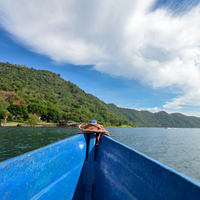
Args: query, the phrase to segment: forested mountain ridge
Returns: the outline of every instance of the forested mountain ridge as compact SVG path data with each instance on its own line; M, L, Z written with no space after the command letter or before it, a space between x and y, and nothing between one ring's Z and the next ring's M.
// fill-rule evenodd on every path
M187 128L200 128L200 118L196 117L191 117L178 113L169 114L164 111L161 111L157 113L152 113L148 111L138 111L133 109L121 108L113 104L107 104L109 105L111 110L117 114L119 113L123 114L125 118L133 123L134 125L146 127L168 127Z
M67 120L72 120L78 122L88 122L95 118L100 124L107 126L118 126L125 125L147 127L169 127L200 128L200 118L186 116L179 113L169 114L163 111L156 113L152 113L148 111L139 111L132 109L120 108L113 104L107 104L91 94L85 92L72 82L64 80L60 75L46 70L37 70L24 65L15 65L8 63L4 63L0 62L0 97L1 105L7 105L8 112L13 112L11 117L27 119L28 114L32 113L42 117L42 120L50 121ZM2 101L2 94L4 98Z
M46 70L38 70L24 66L15 65L8 63L0 63L0 87L1 93L5 95L9 93L7 100L10 104L19 104L24 105L29 108L29 112L36 112L36 114L41 115L41 112L37 110L41 108L45 112L50 112L47 109L58 111L60 117L56 117L53 121L62 120L72 120L78 122L87 122L93 119L95 119L100 123L104 125L112 125L131 124L131 122L122 119L109 109L108 105L94 96L85 92L76 85L72 83L61 78L60 75ZM53 119L45 117L51 121Z

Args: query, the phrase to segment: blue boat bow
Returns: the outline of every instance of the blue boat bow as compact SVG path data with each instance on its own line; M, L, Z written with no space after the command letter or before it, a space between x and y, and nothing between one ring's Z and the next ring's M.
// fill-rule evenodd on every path
M189 200L200 200L200 185L199 183L151 158L124 145L107 136L102 135L100 145L95 147L95 140L96 138L95 133L88 135L81 134L52 144L47 146L0 163L0 199L21 199L48 199L56 200L60 199L87 200L132 200L136 199L141 200L176 200L180 199Z

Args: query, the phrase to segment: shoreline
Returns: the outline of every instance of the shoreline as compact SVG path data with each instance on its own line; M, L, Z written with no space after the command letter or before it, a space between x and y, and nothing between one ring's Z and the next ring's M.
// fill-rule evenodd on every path
M33 126L30 124L23 124L17 123L15 124L7 124L4 126L5 125L1 126L0 127L57 127L57 124L36 124Z

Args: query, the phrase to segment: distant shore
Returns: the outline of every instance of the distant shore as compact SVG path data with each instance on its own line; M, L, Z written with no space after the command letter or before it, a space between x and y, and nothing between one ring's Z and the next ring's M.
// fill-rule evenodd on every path
M7 122L5 125L5 126L3 124L3 122L1 127L27 127L32 127L32 125L28 123L24 122L26 123L14 122ZM57 125L57 123L44 123L40 124L35 124L34 127L56 127Z
M1 127L31 127L33 126L32 125L26 122L22 123L18 122L7 122L5 126L4 126L2 122L2 126L0 126ZM58 124L56 123L47 123L43 122L43 123L36 124L32 127L65 127L67 126L58 126ZM132 126L123 125L121 126L104 126L107 127L112 127L127 128L132 128L130 127ZM133 128L137 128L138 126L136 127L132 127Z

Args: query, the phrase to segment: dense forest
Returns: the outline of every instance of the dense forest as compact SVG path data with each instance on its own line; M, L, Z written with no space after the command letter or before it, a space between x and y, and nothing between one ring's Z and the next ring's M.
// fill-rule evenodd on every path
M4 63L0 62L0 119L4 119L5 113L9 115L7 120L19 120L23 121L27 119L30 114L35 114L40 117L42 121L50 122L51 121L56 122L60 120L71 120L77 122L89 122L93 119L95 119L101 124L105 126L120 126L125 125L130 126L153 127L196 127L200 128L200 118L194 117L188 117L179 113L169 114L163 111L157 113L153 113L146 111L139 111L131 109L120 108L113 104L107 104L91 94L85 92L72 82L64 80L60 75L46 70L37 70L24 65L15 65L8 63Z
M117 114L119 113L125 117L135 125L142 127L169 127L196 128L200 128L200 118L194 117L189 117L182 114L178 113L169 114L164 111L161 111L157 113L152 113L148 111L138 111L133 109L121 108L120 108L113 104L109 104L110 108L113 112Z
M95 118L100 124L107 126L115 125L113 126L119 126L123 124L132 125L131 121L124 119L122 119L109 109L108 105L94 96L85 92L76 85L61 78L59 74L44 70L37 70L24 65L15 65L8 63L0 63L0 92L6 99L9 104L7 109L13 117L9 116L8 120L17 119L26 120L29 113L34 113L41 117L42 120L47 121L52 121L56 122L60 120L70 120L78 122L88 122Z

